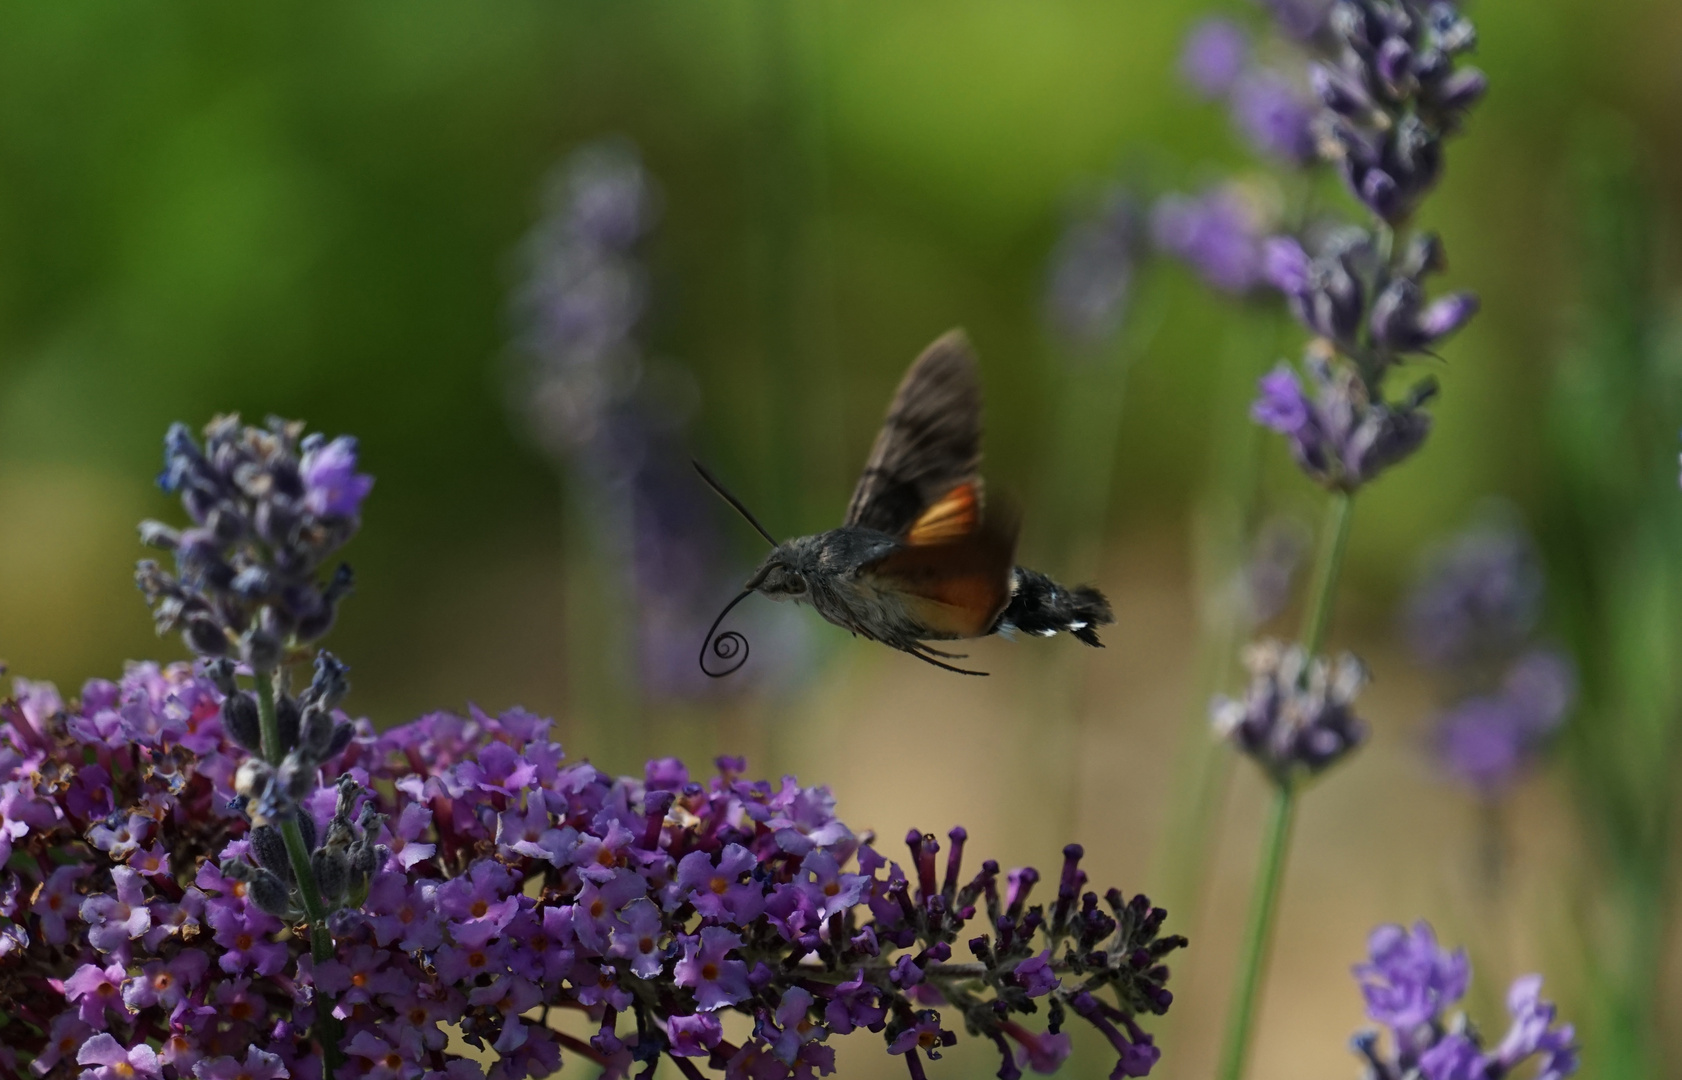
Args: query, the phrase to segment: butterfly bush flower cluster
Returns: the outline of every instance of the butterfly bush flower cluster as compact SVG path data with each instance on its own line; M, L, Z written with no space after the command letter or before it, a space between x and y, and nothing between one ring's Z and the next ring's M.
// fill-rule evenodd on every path
M1408 600L1403 625L1415 655L1452 691L1454 701L1437 719L1431 747L1442 771L1487 798L1501 794L1534 763L1566 718L1575 698L1575 674L1568 657L1536 639L1535 631L1543 597L1543 578L1538 556L1528 536L1512 525L1479 525L1452 539L1428 560Z
M1397 925L1380 926L1369 937L1369 960L1353 968L1365 999L1367 1017L1382 1028L1362 1031L1353 1040L1354 1049L1365 1061L1369 1080L1401 1080L1412 1075L1427 1080L1501 1080L1534 1059L1536 1080L1563 1080L1577 1072L1578 1059L1572 1024L1557 1025L1555 1005L1541 997L1541 976L1527 975L1512 982L1505 1000L1511 1023L1500 1042L1490 1047L1462 1013L1450 1012L1467 993L1472 975L1465 951L1440 947L1430 926L1422 921L1409 930Z
M246 753L226 735L216 683L180 665L134 665L119 685L93 682L68 710L50 688L23 683L5 707L3 832L16 853L6 873L0 984L10 1074L85 1066L100 1078L320 1075L306 1032L324 1000L341 1020L342 1076L477 1078L481 1065L446 1052L446 1024L490 1056L492 1078L547 1075L571 1053L621 1074L649 1075L663 1056L684 1076L807 1077L834 1071L829 1037L864 1028L879 1034L915 1077L954 1040L953 1021L999 1045L1002 1077L1053 1071L1068 1054L1070 1013L1097 1028L1118 1050L1117 1076L1145 1076L1158 1053L1135 1019L1168 1010L1166 958L1184 939L1158 934L1165 914L1144 898L1087 892L1075 845L1042 903L1030 903L1040 876L1030 867L1004 873L990 860L965 877L963 829L953 829L943 867L935 837L912 834L904 870L835 817L827 789L743 780L741 760L721 759L717 775L699 782L675 759L650 761L642 778L615 778L566 759L542 720L518 710L500 716L435 714L376 736L364 722L302 810L327 835L346 817L377 828L379 861L360 906L335 915L333 955L314 960L283 917L259 903L253 872L229 873L229 866L266 862L256 830L229 802ZM543 1022L561 1010L584 1017L595 1033L576 1039ZM730 1010L751 1022L733 1042L720 1020Z
M326 588L302 570L349 537L371 481L355 471L354 444L303 437L295 423L243 429L227 418L211 424L205 445L172 431L164 485L181 493L203 539L148 523L142 533L177 550L176 573L144 564L140 581L153 605L218 629L185 634L201 655L191 664L133 664L118 683L90 681L76 701L23 679L0 709L0 1076L80 1076L82 1080L505 1079L547 1075L577 1057L613 1076L651 1077L661 1060L686 1077L789 1080L834 1072L832 1037L867 1028L918 1078L963 1029L1000 1049L1000 1077L1055 1071L1070 1052L1069 1024L1091 1025L1116 1051L1115 1077L1147 1075L1159 1053L1139 1021L1169 1009L1167 956L1186 942L1160 933L1166 914L1143 897L1089 891L1073 844L1053 884L1031 868L965 867L965 831L952 829L943 862L935 836L911 833L906 858L892 861L836 817L828 789L745 780L743 761L724 757L704 781L673 759L651 760L640 778L613 777L566 757L544 721L526 712L435 714L383 733L342 713L346 667L318 651L309 683L294 694L289 673L318 635L295 613L314 610ZM286 586L234 588L235 581L285 573ZM312 471L310 454L340 446L334 468Z

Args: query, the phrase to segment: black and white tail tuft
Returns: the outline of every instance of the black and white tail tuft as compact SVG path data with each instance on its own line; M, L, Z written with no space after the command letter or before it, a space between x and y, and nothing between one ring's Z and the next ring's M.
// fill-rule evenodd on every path
M1103 647L1095 628L1114 622L1109 603L1100 591L1089 586L1064 588L1045 575L1017 566L1013 572L1012 597L994 628L996 632L1018 631L1039 636L1052 636L1059 632L1069 632L1090 646Z

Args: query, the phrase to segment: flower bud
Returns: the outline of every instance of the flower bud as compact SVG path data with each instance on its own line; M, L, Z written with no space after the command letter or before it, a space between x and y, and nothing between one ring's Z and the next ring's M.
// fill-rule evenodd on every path
M324 760L332 760L338 757L349 745L355 734L355 728L349 723L340 723L334 729L332 739L327 748Z
M245 599L254 600L263 598L273 590L274 580L272 573L267 568L257 565L246 567L237 573L229 584L231 590Z
M295 749L285 756L276 774L278 788L293 802L299 801L309 795L315 788L319 765Z
M326 752L333 739L335 731L335 724L331 716L326 713L320 705L312 702L304 709L300 728L300 745L306 754L318 761L325 761L328 756Z
M202 656L219 656L226 652L229 644L227 636L222 627L207 617L197 617L189 620L183 630L183 638L190 651Z
M254 626L241 635L239 643L241 659L259 676L272 672L279 662L282 650L280 639Z
M323 849L315 852L311 859L312 867L318 891L323 902L330 907L335 906L343 897L350 880L351 873L350 862L344 855Z
M225 697L234 696L239 690L235 679L236 667L233 661L224 657L205 662L202 669L204 676L212 682Z
M247 895L259 909L272 916L284 919L290 915L292 907L289 888L280 878L266 870L256 870L247 882Z
M299 741L301 717L298 702L289 695L284 693L277 696L275 708L279 744L278 749L281 753L289 752L297 747Z
M253 757L245 760L236 771L233 786L238 794L248 799L259 800L267 795L274 782L274 769L261 759Z
M160 522L148 519L141 522L139 526L140 541L147 546L169 551L176 550L180 542L180 532Z
M242 747L253 754L261 752L260 722L256 703L251 694L236 690L223 700L221 708L221 719L224 729L232 739ZM232 686L231 663L229 667L228 682Z
M316 702L325 710L330 711L336 707L348 691L347 667L332 654L322 649L316 657L314 676L303 696L304 700Z
M279 829L272 825L265 824L253 827L248 835L252 852L262 867L282 880L288 882L292 881L292 870L284 839Z

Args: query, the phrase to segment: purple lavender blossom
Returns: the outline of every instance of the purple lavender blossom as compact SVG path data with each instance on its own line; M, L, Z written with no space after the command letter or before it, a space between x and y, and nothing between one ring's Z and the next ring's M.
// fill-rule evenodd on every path
M1290 81L1276 72L1264 69L1253 69L1240 78L1232 88L1230 100L1234 125L1257 151L1291 165L1304 165L1315 159L1317 150L1313 127L1315 111L1312 102Z
M1124 321L1144 232L1143 215L1134 194L1122 187L1114 186L1102 193L1094 210L1077 216L1068 224L1051 257L1044 301L1047 321L1054 332L1079 348L1095 348L1113 339Z
M300 471L305 490L303 503L310 513L322 518L355 517L359 512L361 504L371 490L374 481L371 476L357 473L357 441L350 436L341 436L329 442L306 440Z
M1353 969L1361 984L1369 1018L1402 1033L1410 1033L1464 998L1470 979L1470 965L1463 950L1448 951L1439 946L1430 925L1420 921L1409 931L1391 924L1375 929L1369 939L1369 960Z
M1540 648L1519 658L1509 670L1497 693L1468 698L1451 707L1438 718L1434 737L1434 755L1445 772L1490 798L1514 783L1535 760L1564 720L1575 695L1574 679L1569 661L1556 652Z
M1404 610L1404 629L1415 654L1423 663L1440 668L1461 666L1507 655L1527 639L1539 617L1543 592L1543 579L1538 556L1528 536L1518 529L1498 524L1474 527L1430 553L1417 578Z
M1233 21L1220 17L1209 17L1198 22L1188 35L1181 54L1179 68L1182 78L1204 99L1222 98L1229 92L1244 70L1249 58L1250 44L1248 34Z
M1451 1010L1467 993L1472 972L1463 950L1449 951L1439 946L1429 925L1421 921L1410 931L1390 924L1374 930L1369 941L1369 960L1353 968L1365 997L1368 1017L1390 1031L1387 1049L1376 1031L1361 1031L1352 1042L1376 1077L1424 1076L1424 1080L1478 1080L1509 1075L1531 1058L1541 1059L1536 1075L1551 1080L1566 1080L1579 1066L1572 1025L1555 1026L1556 1008L1540 997L1541 976L1529 974L1514 981L1508 993L1509 1030L1493 1052L1485 1049L1479 1032Z
M1195 196L1169 195L1158 200L1151 212L1152 235L1157 247L1188 263L1211 287L1238 296L1249 292L1266 280L1263 273L1262 224L1253 205L1240 190L1230 185L1215 187Z
M1331 663L1319 658L1309 658L1303 648L1266 640L1248 647L1243 658L1252 678L1243 698L1217 697L1210 708L1215 731L1231 741L1281 783L1291 783L1299 775L1313 775L1333 765L1360 745L1365 739L1366 725L1354 715L1353 704L1368 675L1358 660L1348 653Z
M1431 418L1421 407L1437 393L1435 381L1426 377L1402 400L1392 403L1374 401L1368 388L1355 371L1343 366L1334 367L1324 356L1311 352L1305 364L1314 393L1306 392L1294 369L1283 363L1260 380L1258 397L1252 406L1251 419L1285 436L1292 457L1306 475L1332 490L1354 491L1419 450L1430 430Z
M690 472L684 434L688 415L673 403L694 398L693 377L679 366L647 356L639 335L651 302L648 273L640 255L660 216L660 193L633 145L621 140L605 140L579 148L554 172L544 213L525 243L526 279L512 305L523 366L515 382L516 403L540 445L565 472L595 536L595 548L635 601L636 693L683 697L716 691L717 684L697 671L692 654L726 574L714 503Z

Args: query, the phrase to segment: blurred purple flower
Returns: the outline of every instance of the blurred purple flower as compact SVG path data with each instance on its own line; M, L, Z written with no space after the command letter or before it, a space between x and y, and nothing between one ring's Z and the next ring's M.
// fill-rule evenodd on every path
M1157 247L1188 263L1210 286L1231 294L1245 294L1263 283L1262 225L1255 209L1237 188L1224 184L1194 196L1171 194L1159 199L1151 211L1151 232Z
M1504 655L1521 645L1532 631L1539 616L1544 584L1537 554L1529 537L1521 530L1500 524L1473 528L1431 552L1417 578L1404 610L1404 628L1411 647L1421 662L1438 667L1462 665Z
M683 431L696 394L693 377L675 363L649 358L639 337L651 293L641 252L659 217L660 195L633 144L611 138L579 148L555 171L544 214L525 243L527 276L512 304L523 365L514 382L517 401L539 443L568 474L595 539L596 552L613 568L634 615L636 690L658 697L715 692L718 685L695 668L695 648L727 579L714 502L690 472Z
M1250 44L1248 34L1232 20L1221 17L1207 17L1196 24L1188 35L1181 54L1179 68L1182 78L1204 99L1214 99L1226 95L1243 72L1249 58Z
M1124 187L1114 186L1103 192L1095 209L1070 221L1052 254L1046 286L1045 305L1047 321L1054 332L1078 347L1092 348L1106 343L1119 331L1124 320L1144 233L1143 214L1135 196Z
M1509 1031L1494 1051L1486 1051L1479 1032L1451 1010L1467 993L1472 972L1464 950L1449 951L1439 946L1429 925L1421 920L1411 932L1393 924L1376 928L1369 939L1369 960L1353 968L1366 1000L1368 1017L1389 1029L1389 1045L1386 1051L1376 1031L1359 1032L1352 1042L1357 1053L1364 1057L1374 1077L1422 1076L1426 1080L1483 1080L1507 1076L1531 1057L1541 1058L1537 1078L1562 1080L1576 1072L1578 1061L1572 1025L1555 1026L1556 1007L1540 997L1541 977L1533 974L1514 980L1508 993Z
M1292 165L1305 165L1317 157L1317 144L1313 129L1314 105L1292 82L1276 72L1265 69L1252 69L1240 78L1232 89L1230 98L1234 125L1257 151Z
M1421 920L1409 931L1397 925L1380 926L1371 933L1368 946L1369 960L1353 968L1365 998L1368 1017L1404 1034L1432 1020L1464 997L1470 980L1470 964L1463 950L1449 951L1439 946L1431 927Z
M1487 796L1496 794L1515 781L1534 760L1563 721L1576 693L1571 665L1561 654L1540 648L1522 656L1511 666L1498 693L1468 698L1451 707L1437 720L1434 738L1435 757L1446 773Z

